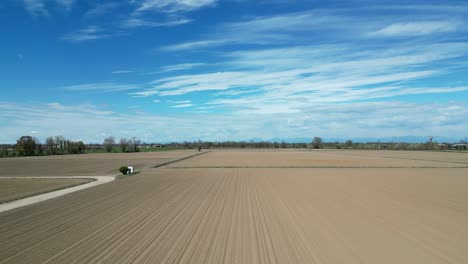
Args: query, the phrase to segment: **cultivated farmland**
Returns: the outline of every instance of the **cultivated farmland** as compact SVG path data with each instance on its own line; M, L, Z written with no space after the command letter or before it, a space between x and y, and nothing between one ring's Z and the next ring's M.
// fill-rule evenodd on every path
M96 176L114 175L118 173L118 167L132 165L138 170L146 167L153 166L166 162L189 156L196 152L182 150L180 151L149 152L139 153L107 153L79 155L45 156L14 158L8 158L0 159L0 168L1 166L0 176L13 176L17 177L26 176Z
M135 153L133 162L144 168L140 174L36 204L0 213L0 263L425 263L466 263L468 256L468 154L459 153L368 151L266 151L217 150L157 168L151 168L164 161L186 157L197 153L193 151L158 153ZM60 175L81 175L96 170L96 175L109 172L127 159L119 154L95 154L98 161L81 162L90 155L84 155L79 158L53 157L40 158L45 165L41 165ZM2 166L7 167L9 176L30 174L35 172L24 168L39 164L34 158L1 160Z
M54 190L61 189L78 185L90 182L92 179L52 179L48 178L40 179L18 178L0 178L0 203L2 203L42 193L49 192Z

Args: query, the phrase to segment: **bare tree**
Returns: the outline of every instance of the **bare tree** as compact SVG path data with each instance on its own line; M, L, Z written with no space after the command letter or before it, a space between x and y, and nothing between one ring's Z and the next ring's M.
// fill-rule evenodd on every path
M287 148L288 145L287 144L285 141L282 141L280 144L281 148Z
M126 152L127 151L128 141L126 138L121 138L119 144L120 142L120 144L122 151L122 152Z
M53 137L48 137L46 140L45 144L46 146L46 150L48 155L52 155L56 154L56 147L57 145Z
M313 148L317 149L322 147L323 140L321 139L323 138L318 137L314 137L312 143Z
M348 147L352 147L353 143L353 141L351 140L347 140L345 143L346 146Z
M111 152L115 143L115 141L114 137L110 136L112 137L109 137L105 138L103 144L107 152Z
M131 141L130 139L129 142L130 146L131 144L132 150L132 151L137 152L138 152L138 145L142 144L141 143L141 141L135 137L132 137Z
M55 144L58 145L61 154L64 154L65 144L65 138L62 136L55 136Z

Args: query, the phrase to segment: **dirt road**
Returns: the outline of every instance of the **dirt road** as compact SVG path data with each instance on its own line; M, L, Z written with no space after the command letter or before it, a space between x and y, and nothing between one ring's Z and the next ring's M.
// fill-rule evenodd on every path
M17 209L0 214L0 263L373 263L466 263L468 256L468 169L464 168L352 168L177 168L170 168L179 162L163 168L146 169L142 174L102 185L31 206ZM206 164L219 155L230 157L224 152L214 152L193 159ZM252 161L250 154L239 158L235 162L241 165ZM294 159L283 152L284 159ZM258 153L260 161L266 158ZM194 161L190 159L179 163L186 163ZM390 166L394 159L389 159Z

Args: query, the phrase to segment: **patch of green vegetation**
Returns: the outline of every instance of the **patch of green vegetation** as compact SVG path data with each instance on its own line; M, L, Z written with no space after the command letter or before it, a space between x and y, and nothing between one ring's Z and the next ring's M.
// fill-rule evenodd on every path
M139 152L156 152L167 151L182 150L186 148L173 148L167 147L163 147L161 148L143 148L139 149Z
M129 177L139 174L140 174L140 171L136 171L132 174L121 174L116 177L116 179L120 179L119 180L128 178Z
M177 148L163 147L161 148L139 148L139 151L137 152L157 152L168 151L183 150L186 148ZM109 153L104 149L106 148L96 148L94 149L89 149L85 152L88 153ZM114 147L110 153L123 153L122 148L118 147ZM130 153L134 153L136 152L132 152Z

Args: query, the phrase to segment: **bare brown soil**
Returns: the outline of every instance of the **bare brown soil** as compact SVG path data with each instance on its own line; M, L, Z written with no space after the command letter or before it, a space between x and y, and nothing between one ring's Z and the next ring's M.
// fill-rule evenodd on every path
M311 152L291 152L216 151L182 161L160 168L148 168L138 175L74 193L41 203L0 213L0 263L370 263L466 263L468 253L468 168L456 168L463 160L437 153L439 161L425 161L434 157L431 153L414 154L407 160L398 153L392 153L396 158L381 157L381 152L360 152L338 151L331 154ZM380 164L390 167L396 163L431 165L427 168L279 168L278 165L341 164L341 160L348 160L354 164ZM180 168L189 166L230 166L272 165L277 168Z
M16 178L14 179L0 179L0 203L2 203L27 197L39 194L56 190L70 187L82 184L92 181L91 179L46 179L48 178L40 179L20 179Z
M383 168L400 167L414 167L418 168L425 167L468 167L468 153L449 153L433 152L411 151L367 151L345 150L305 150L301 151L279 150L274 151L236 150L229 151L215 151L202 156L197 157L173 164L171 167L333 167L341 167L345 168L352 167L379 167Z
M198 152L191 150L183 150L181 151L146 152L142 153L108 153L90 154L54 156L32 157L6 158L0 159L0 176L102 176L119 174L119 167L132 165L138 170L146 167L153 166L166 162L196 154Z

